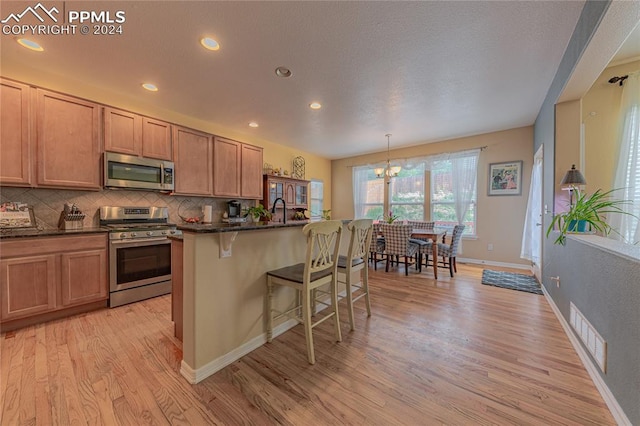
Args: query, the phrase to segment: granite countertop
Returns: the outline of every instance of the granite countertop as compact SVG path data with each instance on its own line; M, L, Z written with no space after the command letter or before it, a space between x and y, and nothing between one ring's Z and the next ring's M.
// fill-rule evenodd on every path
M51 229L3 229L0 233L0 239L7 239L31 237L46 237L55 236L76 235L83 234L106 233L110 231L108 229L99 227L91 227L75 230L61 230L53 228Z
M280 222L260 222L254 223L250 222L237 224L220 223L204 224L181 224L176 227L184 232L205 233L218 233L243 231L260 230L281 228L290 227L301 227L310 222L307 220L303 220L301 221L289 221L285 224Z

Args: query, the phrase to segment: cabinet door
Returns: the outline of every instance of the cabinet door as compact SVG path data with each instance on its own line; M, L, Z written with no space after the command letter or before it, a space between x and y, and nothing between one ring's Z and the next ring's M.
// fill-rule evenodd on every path
M244 198L260 199L262 196L262 167L263 152L262 148L257 147L250 145L242 144L241 159L242 164L241 171L241 196Z
M286 182L285 187L285 200L288 207L293 207L295 204L295 184L291 182Z
M284 198L285 185L283 181L277 179L267 178L265 185L265 196L263 199L263 204L268 208L273 205L273 202L278 198Z
M38 89L37 94L37 182L38 186L63 187L90 189L101 189L101 167L100 158L101 154L100 131L100 107L90 102Z
M0 261L0 283L1 305L0 316L2 320L18 318L54 310L56 306L56 258L54 254L38 256L13 258Z
M173 135L173 156L175 164L175 193L180 195L213 196L213 190L212 137L210 135L193 130L176 126L174 126Z
M0 158L0 185L29 186L31 182L32 172L31 155L32 143L30 97L31 90L28 86L0 79L0 140L2 144L2 154Z
M307 208L308 206L308 199L307 195L308 191L308 185L306 184L296 184L295 186L296 188L295 203L297 207L303 207Z
M105 150L108 151L132 155L141 155L142 149L142 117L136 114L107 107L104 110L104 132Z
M61 265L61 282L62 306L68 306L102 300L106 299L108 295L107 272L107 252L105 248L98 250L89 250L78 252L64 253L60 255Z
M145 117L142 117L142 155L145 157L172 161L171 124Z
M213 180L214 186L214 195L236 197L240 196L241 166L241 143L223 138L215 137L214 142L213 172L214 176Z

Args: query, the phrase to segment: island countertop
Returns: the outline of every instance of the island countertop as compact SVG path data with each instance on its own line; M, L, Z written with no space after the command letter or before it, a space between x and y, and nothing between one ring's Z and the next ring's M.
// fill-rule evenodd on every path
M301 227L310 222L307 220L299 221L288 221L286 224L281 222L252 222L231 224L227 223L197 224L180 224L176 228L184 232L205 233L219 233L271 229L291 227Z

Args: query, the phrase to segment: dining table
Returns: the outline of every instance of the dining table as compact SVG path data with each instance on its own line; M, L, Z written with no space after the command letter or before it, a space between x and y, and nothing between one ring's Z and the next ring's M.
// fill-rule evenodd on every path
M438 251L438 241L443 240L447 233L447 230L443 229L433 228L435 229L413 229L412 231L411 238L418 239L426 241L431 240L432 244L433 264L434 278L437 279L438 259L437 261Z

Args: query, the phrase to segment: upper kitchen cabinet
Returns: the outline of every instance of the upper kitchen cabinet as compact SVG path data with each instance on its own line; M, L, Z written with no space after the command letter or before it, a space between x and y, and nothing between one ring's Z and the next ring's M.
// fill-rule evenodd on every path
M214 176L213 180L214 188L214 195L226 197L239 197L241 192L241 159L242 151L240 142L218 137L214 137L214 144L213 168Z
M242 177L241 182L241 197L252 199L260 199L262 196L262 184L263 148L252 146L253 145L242 144L241 159L241 173Z
M109 107L105 107L104 112L104 142L106 151L139 156L142 152L142 116L132 113L115 109Z
M2 154L0 158L0 185L19 186L31 186L32 172L31 162L32 136L34 134L31 130L32 121L30 95L32 90L29 86L0 79L0 139L2 143Z
M214 195L222 197L234 197L250 199L260 199L262 195L262 148L215 136L214 143L213 173Z
M43 90L37 88L37 109L36 113L37 133L36 143L37 149L37 186L52 187L100 190L101 186L101 171L100 106L87 101Z
M213 196L213 166L211 161L213 150L212 136L207 134L190 129L177 126L173 126L173 155L175 166L175 193L181 195L204 196Z
M269 175L264 175L264 181L263 204L271 207L277 198L281 198L285 201L287 208L308 208L308 187L309 181L285 177L281 177Z
M142 156L150 158L172 161L171 124L146 117L142 117Z

